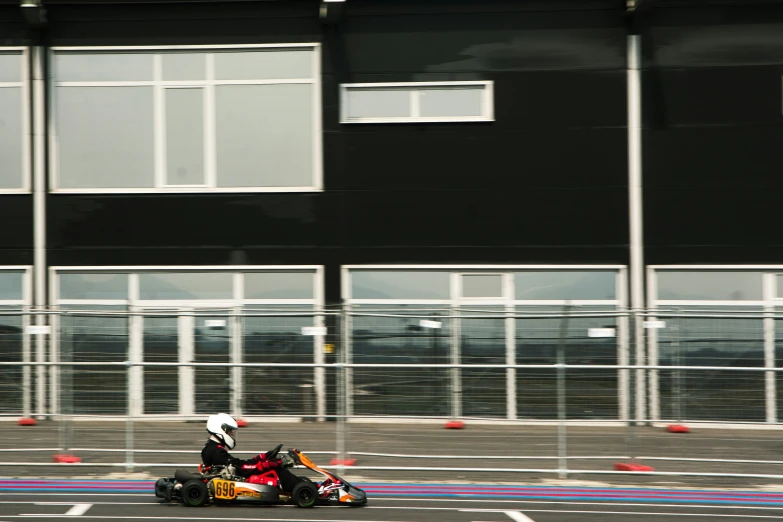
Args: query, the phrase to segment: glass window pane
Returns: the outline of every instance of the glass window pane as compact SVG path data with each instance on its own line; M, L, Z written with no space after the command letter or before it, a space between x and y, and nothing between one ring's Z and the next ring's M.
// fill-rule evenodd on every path
M206 54L202 53L189 53L167 52L162 55L162 79L166 81L206 80Z
M308 48L301 50L267 50L240 52L225 51L215 53L215 75L217 80L253 80L276 79L300 79L311 78L313 74L311 61L314 52Z
M477 117L482 115L482 98L483 86L467 87L457 87L427 88L421 90L419 100L421 117Z
M353 362L367 364L446 364L450 362L451 338L456 321L449 317L452 313L445 306L399 305L365 305L355 307L350 324ZM353 370L354 404L356 413L362 415L449 416L450 370L442 368L376 368L357 368ZM438 321L442 328L425 328L420 325L421 320ZM489 380L483 387L491 385Z
M18 301L23 300L23 272L15 272L0 272L0 301L5 300L11 300Z
M450 273L446 272L412 271L408 272L380 271L351 271L352 299L450 299Z
M145 300L163 300L216 299L231 299L233 295L233 274L228 272L171 272L167 273L143 273L139 275L140 289L140 299Z
M100 315L71 313L65 313L60 316L58 335L61 362L119 362L128 360L129 344L129 319L125 313ZM65 366L61 374L61 389L70 391L63 393L62 409L63 413L85 414L127 414L128 386L127 369L121 366L90 366ZM100 309L109 312L126 312L126 308L89 306L93 309ZM87 433L78 433L77 426L74 441L89 435Z
M165 89L166 123L166 141L167 185L201 185L205 183L204 176L204 132L203 89L199 88L187 89Z
M762 300L762 274L751 272L697 272L685 271L679 272L661 271L657 273L658 285L658 300Z
M283 85L240 85L218 86L216 90L217 161L217 184L221 187L266 187L313 186L313 112L311 94L312 85L304 84Z
M6 315L5 313L0 316L0 361L14 363L22 361L24 349L23 328L23 315ZM0 372L0 396L4 397L0 405L0 414L13 414L20 415L27 412L22 412L22 400L25 384L23 378L22 365L17 366L3 366ZM19 311L19 306L9 307L0 307L3 312ZM0 299L2 299L2 279L0 279Z
M64 188L133 188L154 186L154 156L153 87L58 87L57 92L57 130L59 165L59 187Z
M20 82L22 78L21 70L23 62L21 53L17 52L5 53L0 51L0 82Z
M92 272L88 273L59 273L59 299L128 299L128 275L123 273L99 272Z
M17 87L0 88L0 189L11 188L20 188L23 184L23 160L22 139L23 135L22 124L22 89Z
M245 299L312 299L314 295L314 274L310 272L291 273L277 272L270 272L266 273L244 273Z
M118 52L108 53L57 52L54 59L55 82L78 81L153 81L153 53L124 53Z
M170 315L153 314L142 318L143 330L143 361L149 363L177 363L179 359L179 322L177 316ZM179 383L179 371L177 367L165 366L144 366L143 370L144 388L144 413L150 414L179 413L179 399L178 395Z
M515 299L520 300L616 300L616 273L609 271L569 271L541 272L535 271L515 273Z
M411 94L409 89L356 89L350 88L346 93L347 103L347 118L411 117Z
M462 275L462 297L503 297L502 282L502 277L499 273L498 275Z

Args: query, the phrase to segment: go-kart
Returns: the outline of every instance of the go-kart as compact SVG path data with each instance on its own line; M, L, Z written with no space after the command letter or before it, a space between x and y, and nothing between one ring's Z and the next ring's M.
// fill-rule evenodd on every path
M323 482L315 483L305 476L296 484L292 491L284 491L274 468L260 475L254 475L247 479L236 475L234 466L213 466L206 468L199 464L199 472L177 469L172 478L160 478L155 483L155 495L168 501L182 502L185 506L196 507L210 503L249 502L267 504L293 503L296 507L309 508L317 504L341 504L353 506L364 506L367 502L366 493L338 476L319 467L297 449L289 449L287 453L294 465L301 465L324 476ZM266 453L267 460L276 460L283 445L281 444Z

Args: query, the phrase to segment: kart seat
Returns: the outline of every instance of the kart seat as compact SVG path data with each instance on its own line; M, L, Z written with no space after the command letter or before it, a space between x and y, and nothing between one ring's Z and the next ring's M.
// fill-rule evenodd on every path
M199 480L203 479L203 474L194 472L188 470L178 469L175 472L174 476L177 481L183 483L189 480L195 479Z

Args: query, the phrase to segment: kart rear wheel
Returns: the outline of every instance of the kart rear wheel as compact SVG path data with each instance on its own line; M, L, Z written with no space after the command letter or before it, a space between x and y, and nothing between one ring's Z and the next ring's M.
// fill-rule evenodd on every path
M181 492L181 497L184 504L190 507L199 507L207 503L209 497L206 485L200 480L193 479L186 482L183 486Z
M310 508L314 506L318 497L317 490L313 483L305 481L303 481L296 484L292 492L291 498L296 507L303 508Z

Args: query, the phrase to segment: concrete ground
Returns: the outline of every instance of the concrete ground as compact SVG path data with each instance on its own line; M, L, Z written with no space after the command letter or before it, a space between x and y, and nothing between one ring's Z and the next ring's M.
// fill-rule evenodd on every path
M252 423L240 429L235 456L246 457L270 449L279 443L302 450L322 465L329 465L344 439L345 458L356 459L355 465L338 471L347 479L359 481L466 482L557 485L576 484L671 487L783 489L783 433L773 430L693 428L690 433L669 433L660 427L568 427L564 435L554 426L466 424L465 429L444 429L442 424L334 423ZM155 422L147 420L135 423L74 421L69 425L53 421L41 421L35 426L19 426L11 422L0 423L0 477L112 477L155 478L171 474L176 467L195 468L200 461L199 453L207 437L203 422ZM617 462L634 462L654 467L653 473L612 473ZM54 464L53 454L70 453L82 459L79 464ZM126 442L132 440L134 454L127 453ZM558 473L559 466L566 466L568 474Z

